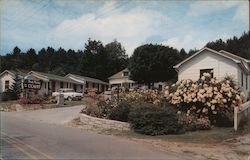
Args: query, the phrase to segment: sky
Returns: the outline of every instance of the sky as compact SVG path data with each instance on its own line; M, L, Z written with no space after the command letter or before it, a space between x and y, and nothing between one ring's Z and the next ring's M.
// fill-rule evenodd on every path
M212 0L208 1L162 0L100 0L0 0L0 54L3 55L11 52L16 45L23 51L27 51L30 47L38 50L51 46L56 49L60 47L67 49L84 50L84 46L89 38L102 41L104 45L115 40L122 43L128 55L132 54L135 48L141 45L149 43L167 45L179 49L184 48L187 52L191 49L201 49L208 41L213 41L220 38L224 40L234 36L238 37L249 30L249 4L248 0L228 1Z

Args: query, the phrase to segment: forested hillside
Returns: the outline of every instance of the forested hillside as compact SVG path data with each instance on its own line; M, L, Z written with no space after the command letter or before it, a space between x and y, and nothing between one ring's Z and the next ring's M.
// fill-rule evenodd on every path
M64 48L55 49L51 47L44 48L37 52L32 48L25 52L21 51L18 47L15 47L12 52L5 55L0 55L1 65L1 72L7 69L15 69L15 68L27 70L33 70L61 75L66 75L64 74L70 73L93 77L105 80L110 76L115 73L123 69L128 66L129 60L128 56L124 48L120 42L114 41L105 45L101 41L93 40L89 39L85 45L83 50L76 51L71 49L67 50L63 49ZM248 59L250 59L250 32L243 34L240 38L234 37L224 41L220 39L213 42L209 42L205 45L208 47L217 50L225 50ZM150 67L154 66L154 70L157 71L156 65L161 67L165 65L172 69L172 67L167 65L173 64L174 60L180 61L191 55L198 50L190 50L187 55L186 50L182 49L179 51L173 48L167 50L166 54L172 56L163 56L165 54L159 54L164 57L165 58L160 58L152 54L149 54L153 57L147 57L151 60L155 60L150 66ZM153 47L144 47L142 51L146 53L151 52L153 53L152 48L159 46L156 44L152 46L152 44L147 44ZM161 52L165 52L165 49L161 50L156 49L155 53ZM176 75L171 75L171 77L175 77ZM155 62L156 64L152 64ZM172 73L176 74L176 72Z
M67 50L60 48L56 50L52 47L44 48L37 52L31 48L27 52L23 52L16 46L11 53L1 56L1 72L7 69L15 69L15 68L27 70L32 70L55 74L60 75L64 75L68 73L83 75L101 79L106 80L111 75L125 68L128 64L128 56L126 55L124 47L119 42L115 41L111 42L104 46L102 42L94 40L89 39L85 45L83 51L81 50L76 51L71 49Z
M225 41L220 40L222 39L216 40L217 41L207 43L206 46L213 49L218 51L220 50L224 50L232 53L245 58L250 59L250 31L247 33L243 33L243 35L242 36L238 38L234 36L234 37L227 40Z

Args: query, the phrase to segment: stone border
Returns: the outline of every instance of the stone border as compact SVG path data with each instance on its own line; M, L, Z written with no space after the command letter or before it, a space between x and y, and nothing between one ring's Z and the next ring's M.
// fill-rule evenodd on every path
M88 125L99 128L108 129L112 129L117 130L126 131L130 130L130 126L129 123L117 121L113 120L103 119L95 117L93 117L82 113L80 114L79 115L80 121L85 124Z

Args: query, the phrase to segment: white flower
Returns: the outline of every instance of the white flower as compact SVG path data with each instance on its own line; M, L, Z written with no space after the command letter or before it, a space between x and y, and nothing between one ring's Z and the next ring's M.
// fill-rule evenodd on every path
M169 90L165 91L165 95L166 97L169 96L169 91L167 91Z
M205 80L205 76L203 76L200 78L204 81Z
M217 103L218 102L214 99L210 102L213 104Z
M197 102L197 98L195 98L194 97L193 102Z
M215 106L213 104L211 107L212 110L215 110Z
M224 102L222 103L227 103L227 100L225 99L221 100Z

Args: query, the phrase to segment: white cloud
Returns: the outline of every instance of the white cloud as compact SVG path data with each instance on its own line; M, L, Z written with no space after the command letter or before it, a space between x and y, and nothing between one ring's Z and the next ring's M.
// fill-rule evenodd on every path
M185 35L182 39L181 37L176 37L170 38L167 40L162 42L163 45L166 45L174 47L180 50L182 48L183 48L187 51L191 49L195 49L193 48L199 49L203 47L204 47L207 42L206 40L202 40L197 37L194 37L194 35L189 34Z
M147 10L136 8L126 12L117 9L115 14L105 16L101 16L101 14L105 14L103 10L110 11L110 10L114 11L116 5L113 1L112 3L103 5L105 6L96 12L98 13L85 14L79 18L64 21L53 30L51 36L54 37L56 45L58 46L62 45L67 48L83 48L84 44L89 37L95 39L100 40L105 43L111 42L112 40L116 39L122 43L127 51L128 54L131 55L134 49L140 44L145 42L147 38L154 34L158 34L160 25L162 24L162 21L167 21L167 17L155 11Z
M225 1L219 0L221 1L196 1L191 3L190 6L188 13L187 11L187 16L202 16L219 10L226 9L236 6L243 3L242 1L235 1L223 0Z
M233 20L237 22L237 21L240 22L241 22L246 25L249 25L249 4L247 3L250 3L246 1L246 2L241 4L237 9L235 14L233 18Z

